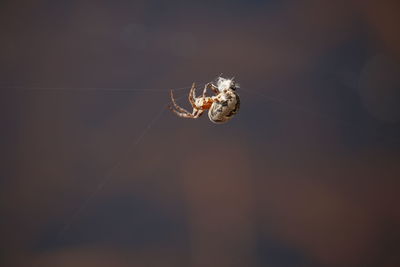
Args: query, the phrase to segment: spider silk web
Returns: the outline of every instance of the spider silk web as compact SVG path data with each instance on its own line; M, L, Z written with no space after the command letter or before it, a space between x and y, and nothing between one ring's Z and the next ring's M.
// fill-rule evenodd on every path
M62 228L58 233L58 237L62 239L65 235L84 212L99 193L109 182L115 178L113 174L123 166L124 161L132 155L138 145L143 141L145 137L157 123L172 102L169 101L165 103L141 130L137 136L133 138L125 152L118 156L117 159L105 173L97 182L95 187L89 192L78 207L76 207L74 212L65 220ZM5 86L1 85L0 90L4 92L9 90L23 92L39 92L46 93L69 92L102 92L141 93L156 93L165 94L165 98L169 99L169 90L152 88L148 89L116 88L86 87L49 87L27 86ZM185 90L189 91L192 85L189 85L184 87L174 88L173 91L176 92ZM187 95L184 94L174 99L178 100ZM203 86L207 83L203 82L197 85Z
M114 173L122 167L127 158L131 157L139 144L144 140L146 136L157 123L163 115L172 101L167 101L150 119L146 125L140 130L138 135L132 139L125 152L117 156L115 161L111 164L111 166L98 180L93 188L82 201L75 210L65 221L62 228L57 234L61 239L65 235L84 212L99 193L111 180L116 179ZM150 88L146 89L138 88L129 88L85 87L49 87L27 86L6 86L0 85L0 90L4 91L11 90L21 92L39 92L46 93L69 92L105 92L136 93L146 93L165 94L165 99L169 99L169 90ZM252 95L259 100L269 103L275 103L285 108L327 121L336 121L351 127L358 127L357 121L351 121L334 117L334 114L330 114L312 110L296 104L290 103L280 98L269 95L263 92L259 89L240 88L240 91L245 94ZM180 96L174 99L178 101L187 95L192 85L189 85L184 87L174 88L173 92L185 92ZM399 139L385 136L391 142L399 142ZM199 87L204 86L207 82L195 83ZM378 132L376 136L378 138L380 137Z

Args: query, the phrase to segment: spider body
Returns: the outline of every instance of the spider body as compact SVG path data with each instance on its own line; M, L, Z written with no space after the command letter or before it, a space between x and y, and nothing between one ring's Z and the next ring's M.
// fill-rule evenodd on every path
M211 83L207 83L204 88L201 96L196 97L195 92L195 84L193 84L189 94L189 101L194 109L191 113L185 109L177 105L171 89L171 99L174 106L169 108L179 117L196 119L202 115L208 109L208 116L211 121L215 123L224 123L228 121L238 112L240 105L240 100L238 95L235 90L239 87L232 79L227 79L220 77L217 80L217 86ZM206 92L209 87L214 92L215 96L206 96Z
M240 106L240 100L238 94L233 90L228 89L224 92L217 95L217 101L213 102L209 110L208 116L210 120L215 123L222 123L226 122L232 118L238 111Z

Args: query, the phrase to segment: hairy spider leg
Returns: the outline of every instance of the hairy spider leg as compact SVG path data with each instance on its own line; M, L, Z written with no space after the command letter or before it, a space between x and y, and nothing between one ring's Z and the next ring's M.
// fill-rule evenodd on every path
M196 95L195 94L195 83L193 83L189 93L189 101L194 109L197 108L195 102Z
M204 110L203 110L195 109L197 110L193 110L193 115L191 114L193 117L190 117L194 119L195 119L199 117L203 114Z
M213 97L208 97L205 95L207 88L211 83L207 83L203 91L201 99L203 99L203 105L199 106L196 104L196 100L195 89L194 83L192 88L190 91L189 96L189 100L192 105L193 108L196 109L202 110L209 109L213 101Z
M188 118L195 119L199 117L203 114L204 111L200 110L195 110L194 114L187 113L183 113L176 111L178 110L172 109L171 110L178 116L184 118Z
M175 100L173 95L173 91L171 89L170 94L172 103L176 110L180 112L181 113L185 113L190 114L190 112L183 108L177 105L176 101ZM168 107L172 110L173 110L171 106Z
M211 89L217 96L220 92L218 89L216 85L215 87L215 85L211 83Z
M210 88L217 96L220 93L216 86L211 83L207 83L205 86L202 94L203 98L207 97L205 95L208 87L210 87Z
M207 83L204 87L202 94L202 97L204 98L207 96L205 95L208 87L208 85L209 87L211 83Z
M205 111L194 108L193 111L193 113L190 113L185 109L177 105L173 95L173 91L171 89L171 99L175 109L174 109L170 106L169 105L169 109L173 111L174 113L180 117L186 118L190 118L195 119L199 117L203 114L203 112ZM193 86L192 88L194 88Z

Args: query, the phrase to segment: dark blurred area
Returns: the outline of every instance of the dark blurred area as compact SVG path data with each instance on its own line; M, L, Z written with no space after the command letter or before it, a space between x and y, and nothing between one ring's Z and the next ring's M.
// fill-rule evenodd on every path
M0 266L219 266L383 266L400 266L399 244L400 240L400 31L399 1L324 0L214 1L37 1L0 1L0 121L1 125L0 212ZM240 113L226 125L214 125L204 116L197 120L180 119L164 108L170 99L167 90L212 80L221 72L228 77L235 76L242 88L238 91L242 104ZM85 90L79 88L124 88L133 91ZM179 91L181 105L189 107L186 96L188 90ZM149 89L166 90L162 94Z

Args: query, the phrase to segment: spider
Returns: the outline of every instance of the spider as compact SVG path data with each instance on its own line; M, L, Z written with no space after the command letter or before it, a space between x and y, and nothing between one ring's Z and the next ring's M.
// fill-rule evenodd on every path
M228 121L238 112L240 105L239 95L235 92L239 85L235 83L234 79L226 79L218 76L216 84L215 86L212 82L206 84L203 90L202 96L196 98L195 91L195 83L193 83L189 93L189 101L193 108L192 113L183 108L178 106L174 98L173 92L171 89L170 93L173 106L168 106L178 117L195 119L198 118L203 114L205 110L209 110L208 115L209 119L214 123L224 123ZM215 96L206 96L206 92L209 87L215 94Z

